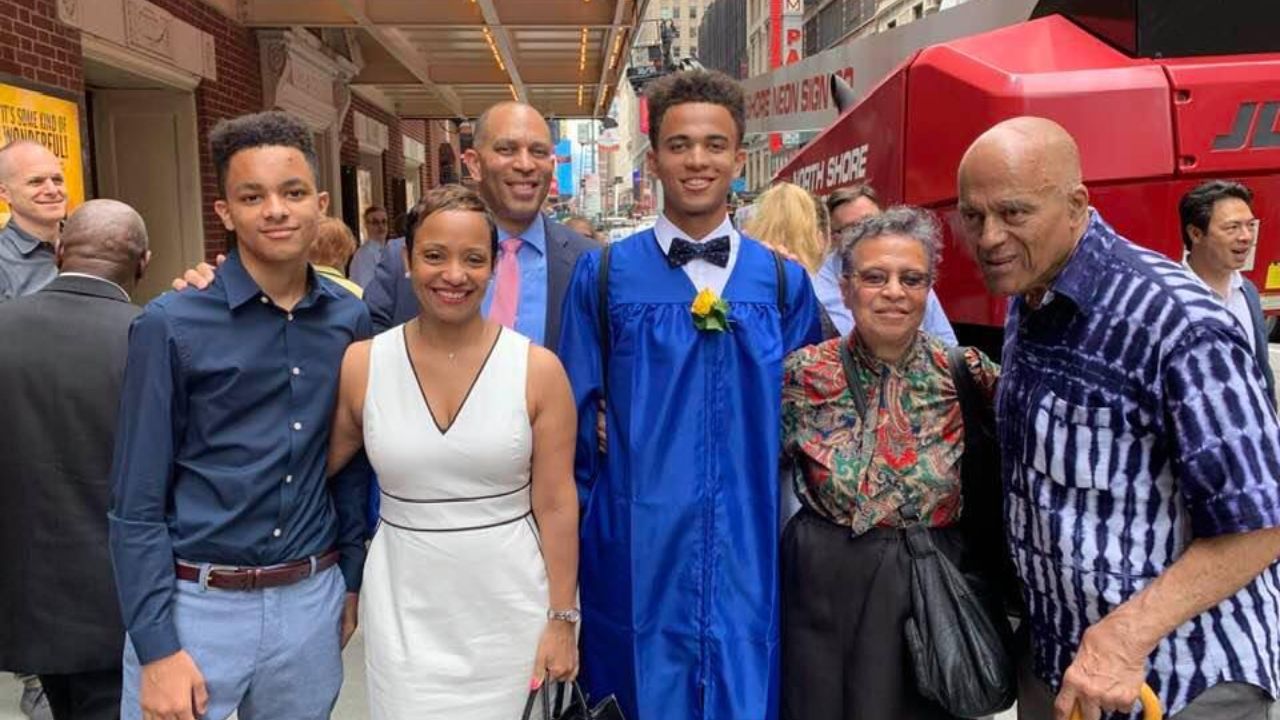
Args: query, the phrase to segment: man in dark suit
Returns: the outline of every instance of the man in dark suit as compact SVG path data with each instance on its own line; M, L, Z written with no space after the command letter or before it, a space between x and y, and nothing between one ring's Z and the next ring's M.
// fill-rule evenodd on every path
M596 244L557 222L544 217L540 211L549 191L554 168L554 153L549 125L536 109L524 103L504 102L492 106L481 115L475 126L473 147L462 156L478 183L478 191L493 212L499 228L500 252L493 283L484 305L487 316L524 334L545 347L556 349L560 333L560 309L577 256ZM416 317L419 304L405 270L402 237L391 241L365 294L376 333Z
M114 433L131 320L140 312L129 297L149 260L144 220L129 206L109 199L85 202L65 223L56 260L61 273L39 292L0 305L0 395L8 405L0 416L0 524L0 669L39 674L56 720L119 717L123 630L107 548L107 513Z

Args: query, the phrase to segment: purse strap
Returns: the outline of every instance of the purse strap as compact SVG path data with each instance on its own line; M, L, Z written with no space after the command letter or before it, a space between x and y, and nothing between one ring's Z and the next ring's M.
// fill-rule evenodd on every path
M576 700L586 713L590 709L584 692L580 684L576 680L564 682L552 682L547 679L539 689L530 691L522 715L522 720L531 720L533 709L540 697L544 720L554 720L550 688L552 684L556 685L556 697L554 706L558 712L563 712L566 708L565 700L566 688L571 697L569 702Z
M840 341L840 357L848 389L852 395L860 422L865 417L867 410L867 405L865 389L856 371L855 359L850 348L850 340L846 338Z

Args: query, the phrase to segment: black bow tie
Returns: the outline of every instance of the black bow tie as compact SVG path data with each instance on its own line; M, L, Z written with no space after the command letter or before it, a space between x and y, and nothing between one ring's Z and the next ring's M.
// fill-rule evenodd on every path
M700 243L696 243L680 238L674 238L667 254L667 261L671 267L681 267L695 259L700 259L723 268L727 266L730 252L730 239L728 235L722 236Z

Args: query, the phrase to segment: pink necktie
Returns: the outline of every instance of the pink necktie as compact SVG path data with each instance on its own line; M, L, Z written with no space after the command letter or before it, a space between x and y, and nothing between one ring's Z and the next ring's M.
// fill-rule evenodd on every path
M520 238L507 238L501 242L501 250L496 269L496 285L492 304L490 310L490 319L513 330L516 319L520 288L520 271L517 253L523 242Z

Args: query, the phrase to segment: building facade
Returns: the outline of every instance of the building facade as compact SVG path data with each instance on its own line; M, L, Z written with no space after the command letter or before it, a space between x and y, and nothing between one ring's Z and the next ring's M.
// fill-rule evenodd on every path
M456 136L445 122L400 119L385 98L349 85L363 62L351 32L293 28L255 30L240 25L216 5L196 0L0 0L0 91L20 104L61 102L74 119L64 131L79 140L79 157L63 156L64 167L73 167L84 178L75 200L109 196L131 204L146 218L155 259L136 296L142 302L163 291L184 269L227 250L227 235L211 207L221 194L208 145L208 133L220 119L271 108L286 110L305 120L314 134L320 162L319 187L332 195L331 211L358 231L362 209L375 204L399 214L425 189L439 182L457 160ZM12 123L0 128L3 137L21 137L24 129Z
M967 0L804 0L803 36L804 56L811 56L876 33L889 31L947 8L962 3ZM749 190L758 191L767 187L773 176L811 137L812 133L785 133L780 148L765 135L753 135L748 138L748 154L747 185ZM749 60L749 78L770 72L771 42L772 35L771 14L773 0L747 0L747 53Z
M704 67L717 70L740 80L748 78L749 66L747 50L747 5L741 0L714 0L705 10L699 31L698 59Z

